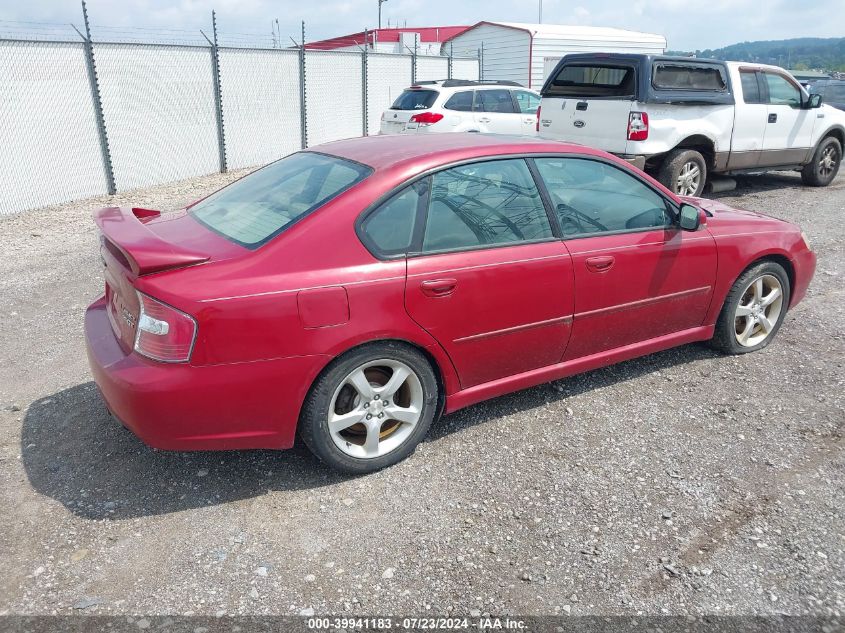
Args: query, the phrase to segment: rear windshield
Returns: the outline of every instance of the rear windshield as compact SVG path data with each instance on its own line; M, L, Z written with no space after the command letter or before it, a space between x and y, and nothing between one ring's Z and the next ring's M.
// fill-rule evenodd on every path
M311 152L301 152L286 157L250 174L194 205L190 210L195 218L210 229L237 243L250 248L258 247L322 205L367 177L373 171L369 167L339 158Z
M656 64L653 73L653 86L658 89L669 90L724 91L728 88L721 68L716 67L670 64Z
M635 73L633 67L596 65L566 65L557 74L552 81L544 91L543 96L599 97L633 97L635 90Z
M436 99L439 93L433 90L405 90L394 102L390 108L394 110L422 110L430 108Z

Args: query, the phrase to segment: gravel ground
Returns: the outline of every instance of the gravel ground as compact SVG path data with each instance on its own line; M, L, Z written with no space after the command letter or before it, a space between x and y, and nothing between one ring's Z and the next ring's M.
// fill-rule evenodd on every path
M172 209L231 180L231 173L0 218L3 246L0 260L0 456L0 613L288 614L292 613L391 614L842 614L845 610L845 458L843 454L845 325L845 175L827 189L802 188L795 174L744 179L738 190L720 197L728 203L764 211L802 224L819 256L819 268L807 299L789 315L772 347L743 357L723 357L700 345L691 345L497 399L443 418L412 458L386 471L352 479L327 472L301 446L286 452L179 454L150 450L108 417L89 377L81 332L83 309L103 288L90 209L112 203Z

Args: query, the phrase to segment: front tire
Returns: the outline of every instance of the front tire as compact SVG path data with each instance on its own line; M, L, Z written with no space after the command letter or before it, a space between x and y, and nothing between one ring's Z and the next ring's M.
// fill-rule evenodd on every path
M742 354L759 350L767 346L778 332L788 309L791 293L788 275L782 266L772 261L765 261L751 267L737 279L727 296L716 325L711 345L727 354Z
M658 174L659 182L678 195L697 197L701 195L706 184L707 174L707 164L701 153L695 150L685 149L676 149L668 154L661 165Z
M840 167L843 153L841 143L835 137L827 137L818 145L811 161L801 171L802 182L808 186L822 187L830 184L836 176Z
M312 452L322 461L334 469L349 474L365 474L393 465L411 454L426 434L438 410L439 388L433 369L424 355L410 346L397 342L385 342L367 345L351 351L332 362L314 383L304 403L299 425L300 436Z

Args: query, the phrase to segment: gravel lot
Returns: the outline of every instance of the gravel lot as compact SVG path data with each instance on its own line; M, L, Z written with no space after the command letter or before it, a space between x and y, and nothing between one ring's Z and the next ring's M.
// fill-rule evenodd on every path
M748 178L722 200L801 223L819 255L819 268L807 299L789 315L774 344L758 354L724 357L696 344L500 398L443 418L412 458L386 471L355 479L328 473L301 447L285 452L180 454L151 451L107 416L89 376L81 332L83 310L102 288L91 209L111 203L172 209L235 178L230 173L1 218L0 293L0 561L0 613L271 614L326 613L357 614L772 614L841 615L845 610L845 287L845 175L827 189L802 188L796 174Z

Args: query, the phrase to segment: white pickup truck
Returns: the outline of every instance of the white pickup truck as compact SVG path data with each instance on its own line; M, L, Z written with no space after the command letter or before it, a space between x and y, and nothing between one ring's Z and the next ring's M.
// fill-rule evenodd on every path
M845 143L845 112L822 104L819 95L811 95L786 71L777 67L749 63L631 54L576 54L564 56L544 84L536 128L541 137L580 143L619 155L650 174L679 195L701 195L710 174L758 173L770 170L799 170L806 185L826 186L835 178L841 162Z

